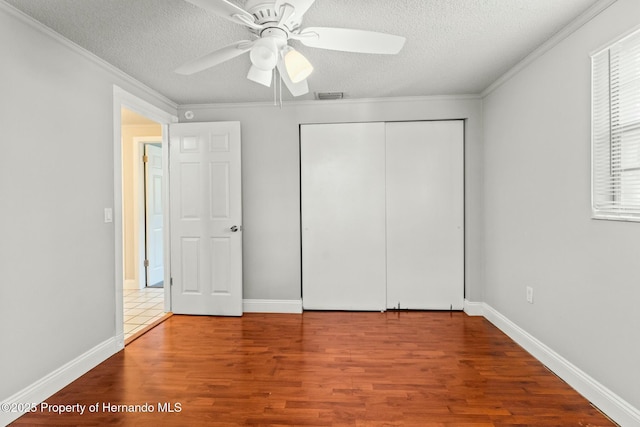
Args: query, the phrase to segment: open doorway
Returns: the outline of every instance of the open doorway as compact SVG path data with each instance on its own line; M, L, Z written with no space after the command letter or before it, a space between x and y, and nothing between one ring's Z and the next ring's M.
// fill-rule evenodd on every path
M130 225L125 225L125 188L124 179L134 173L131 168L125 168L126 158L130 153L124 151L124 142L128 129L124 127L135 124L125 117L123 126L123 109L133 112L147 120L146 124L160 126L163 158L168 160L168 135L169 123L177 123L176 108L168 100L156 99L164 108L160 108L114 85L113 90L113 106L114 198L114 213L113 218L115 247L114 269L115 307L115 328L116 346L120 349L124 348L126 342L132 341L137 336L154 326L149 325L137 330L132 336L129 331L125 340L124 323L125 314L124 306L125 292L130 293L128 287L132 285L130 274L125 271L125 253L126 247L125 236L132 234L131 226L139 225L137 221L127 220ZM162 203L164 215L163 253L164 257L164 284L170 284L169 253L168 201L169 193L166 187L162 192L163 199ZM165 318L169 316L171 311L171 295L170 286L164 286L161 293L164 303L163 310ZM168 176L168 161L163 164L164 174ZM134 314L129 304L127 317ZM140 267L133 263L134 267L140 272ZM151 304L137 301L141 304ZM139 310L146 307L137 307ZM134 248L133 253L137 253Z
M123 328L125 345L164 319L166 315L164 296L164 226L163 206L164 182L163 176L164 162L162 146L163 136L163 125L140 114L122 106L121 113L122 164L123 248L123 268L124 272L123 293Z

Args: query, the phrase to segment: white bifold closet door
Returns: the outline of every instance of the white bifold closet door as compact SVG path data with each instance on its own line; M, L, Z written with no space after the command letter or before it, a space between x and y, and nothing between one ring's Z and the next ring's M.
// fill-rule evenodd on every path
M302 234L303 308L308 309L347 310L384 310L386 303L385 297L386 277L385 244L385 140L384 123L354 123L356 124L301 125L301 174Z
M446 310L459 310L463 309L464 289L464 252L463 121L432 121L428 122L403 122L386 124L386 235L387 261L387 308Z
M428 122L366 123L306 125L301 126L302 263L303 303L304 309L343 310L383 310L387 308L418 309L462 309L464 289L463 121L438 121Z

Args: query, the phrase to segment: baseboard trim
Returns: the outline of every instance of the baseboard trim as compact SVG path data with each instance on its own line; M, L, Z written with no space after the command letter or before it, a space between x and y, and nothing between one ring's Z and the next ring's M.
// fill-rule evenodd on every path
M243 311L246 313L276 313L299 314L303 312L302 305L302 300L278 300L256 299L243 299Z
M81 376L119 351L116 344L116 338L114 337L103 342L23 389L0 403L3 407L8 404L20 407L25 404L37 404L45 400ZM0 425L7 425L23 415L27 411L19 412L8 412L0 411Z
M487 304L465 301L465 312L470 315L482 315L489 321L512 339L587 399L618 424L624 426L640 426L640 410L636 408L560 355Z
M124 280L123 285L123 289L127 289L127 290L131 289L132 290L137 289L141 289L136 281L137 280L129 279L128 280Z
M483 316L484 314L484 303L476 302L472 302L466 299L464 301L463 311L468 315L471 316Z

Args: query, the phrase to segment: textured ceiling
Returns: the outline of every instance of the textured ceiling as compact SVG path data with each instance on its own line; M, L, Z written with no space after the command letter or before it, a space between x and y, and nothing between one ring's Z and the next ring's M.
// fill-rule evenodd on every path
M317 0L304 16L302 26L331 26L386 32L406 37L406 43L400 54L392 56L347 53L306 47L295 41L289 42L311 61L316 70L308 79L310 93L296 99L313 99L313 92L344 91L348 98L473 94L479 93L527 55L597 1L590 0ZM3 0L54 30L179 104L268 101L273 100L273 90L247 80L246 75L250 65L248 55L241 56L216 67L191 76L178 75L172 71L185 62L236 41L251 38L248 30L182 0ZM241 7L245 0L229 0ZM284 88L283 100L292 99Z

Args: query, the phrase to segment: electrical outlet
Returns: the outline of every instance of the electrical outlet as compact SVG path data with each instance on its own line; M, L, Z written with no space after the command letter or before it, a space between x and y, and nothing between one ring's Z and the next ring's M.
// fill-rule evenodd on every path
M526 289L526 301L531 304L533 304L533 288L529 286L527 286Z

